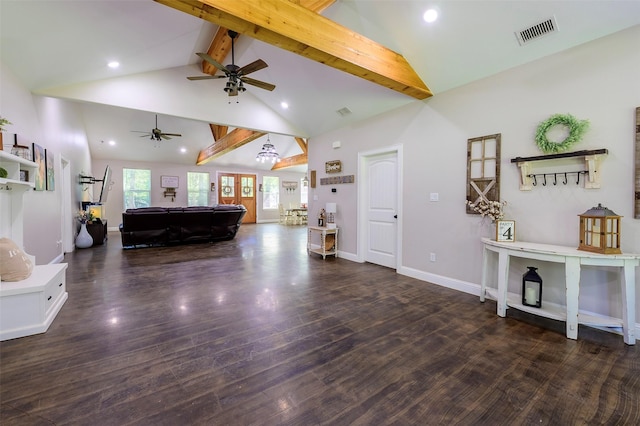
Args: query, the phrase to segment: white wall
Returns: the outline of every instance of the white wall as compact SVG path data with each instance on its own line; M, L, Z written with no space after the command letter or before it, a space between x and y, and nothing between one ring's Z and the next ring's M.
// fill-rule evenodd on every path
M263 176L279 176L282 183L283 180L300 182L305 174L282 171L257 171L249 168L245 169L233 168L219 168L209 164L205 166L191 166L163 163L150 163L107 160L94 160L93 167L95 179L102 179L107 164L112 170L112 179L113 184L106 205L102 208L106 213L109 230L117 230L122 221L122 214L124 210L122 178L123 174L123 168L138 168L151 170L152 179L151 200L151 205L159 207L176 207L187 206L187 172L210 172L210 182L216 182L217 189L217 173L238 173L255 174L257 178L257 185L261 184ZM174 200L164 197L160 182L163 175L179 177L179 186L176 191L176 196ZM278 221L278 210L262 210L262 193L257 191L257 222L273 222ZM280 187L280 201L286 207L291 203L300 204L300 186L295 192L288 192ZM97 201L99 194L99 184L94 185L84 185L88 188L87 193L91 192L91 186L95 186L95 194L87 200ZM209 205L217 204L217 193L211 193Z
M340 159L343 164L343 175L356 174L358 153L382 147L401 144L404 151L403 226L401 267L399 272L441 283L460 282L477 292L481 276L482 236L492 236L494 229L489 221L465 213L467 138L502 133L501 176L501 198L507 201L506 216L517 221L517 240L578 246L578 215L600 202L622 216L622 248L624 252L640 253L640 220L633 218L633 171L635 108L640 106L640 26L613 35L435 96L350 127L313 138L309 145L310 170L318 170L318 178L325 177L324 161ZM602 189L586 189L581 185L539 186L528 192L520 191L518 168L509 161L512 157L542 155L533 138L538 124L555 113L568 113L591 122L591 128L573 150L606 148L610 151L601 164ZM338 222L341 226L340 251L355 258L357 253L356 218L356 185L335 185L339 192L332 194L328 185L311 190L310 197L319 196L309 207L311 216L328 201L336 201L339 206ZM583 270L580 308L619 317L619 289L615 274L591 270ZM542 264L539 271L549 286L558 277L562 280L562 271L558 265ZM512 266L512 277L516 282L526 270L525 265ZM440 202L429 202L431 192L439 193ZM429 262L429 252L437 253L437 262ZM341 149L332 149L333 141L341 141Z
M34 142L40 145L54 156L56 186L54 191L30 191L24 194L24 250L36 257L36 264L44 264L61 260L63 254L62 239L62 215L61 210L62 196L60 159L62 155L70 164L72 176L76 176L81 169L90 170L90 161L87 140L81 115L75 104L51 98L47 98L33 95L23 86L19 80L4 64L0 64L0 114L14 123L5 129L11 137L5 137L5 150L9 150L13 139L13 134L18 134L18 144L31 146ZM73 184L71 188L72 211L77 211L81 194L77 186ZM71 217L63 220L73 220Z

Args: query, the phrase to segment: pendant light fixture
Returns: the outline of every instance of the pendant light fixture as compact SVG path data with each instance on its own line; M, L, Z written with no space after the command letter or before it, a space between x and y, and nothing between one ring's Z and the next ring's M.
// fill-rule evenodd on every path
M269 135L267 141L262 147L262 150L258 153L256 157L256 161L263 163L269 160L273 164L280 161L279 155L276 151L274 145L270 143Z

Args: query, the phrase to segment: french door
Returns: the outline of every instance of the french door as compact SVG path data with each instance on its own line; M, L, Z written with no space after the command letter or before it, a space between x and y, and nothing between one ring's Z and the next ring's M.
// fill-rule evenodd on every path
M256 223L256 193L255 189L256 175L242 174L233 174L223 173L218 175L218 199L220 204L229 204L242 205L246 208L247 212L243 219L242 223Z

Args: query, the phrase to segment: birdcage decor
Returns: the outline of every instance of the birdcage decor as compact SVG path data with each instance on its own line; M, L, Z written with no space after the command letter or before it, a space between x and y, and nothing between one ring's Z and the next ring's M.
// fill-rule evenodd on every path
M608 208L598 204L598 206L590 209L580 215L580 241L578 249L602 254L621 254L620 244L621 242L621 217Z

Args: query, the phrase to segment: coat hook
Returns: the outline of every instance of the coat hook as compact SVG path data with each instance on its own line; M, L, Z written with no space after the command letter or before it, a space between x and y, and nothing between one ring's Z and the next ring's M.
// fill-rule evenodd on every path
M531 175L529 176L533 177L533 186L537 186L536 175L534 174L535 175Z
M579 185L580 180L580 176L581 172L577 172L576 175L577 173L577 179L576 184Z
M543 174L544 181L542 185L545 186L546 186L547 183L546 178L546 174Z
M564 179L563 183L566 185L568 183L567 174L565 171L564 175Z
M554 180L553 184L554 186L557 185L557 175L558 174L554 173Z

